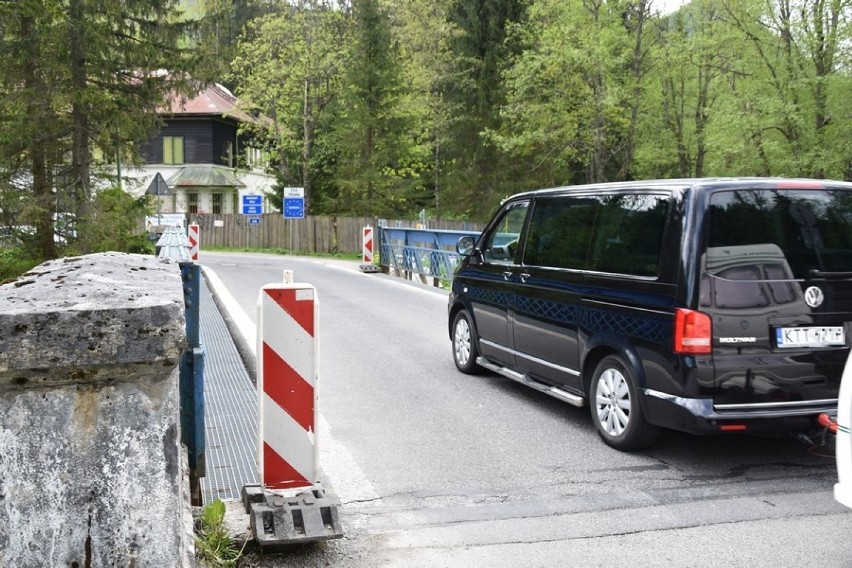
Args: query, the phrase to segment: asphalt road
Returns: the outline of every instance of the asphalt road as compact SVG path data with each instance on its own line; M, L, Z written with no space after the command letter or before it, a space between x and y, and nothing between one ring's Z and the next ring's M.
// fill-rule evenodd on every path
M643 565L648 566L852 566L852 514L831 497L836 475L833 447L792 440L741 436L696 437L668 431L652 449L630 454L610 449L597 437L587 408L578 409L493 374L471 377L458 373L452 363L446 317L447 292L384 275L360 273L357 262L272 255L202 252L201 262L227 290L245 334L253 333L258 290L264 284L281 281L283 270L294 270L295 280L315 285L320 305L319 461L327 488L338 497L346 538L251 560L253 566L387 566L498 567Z

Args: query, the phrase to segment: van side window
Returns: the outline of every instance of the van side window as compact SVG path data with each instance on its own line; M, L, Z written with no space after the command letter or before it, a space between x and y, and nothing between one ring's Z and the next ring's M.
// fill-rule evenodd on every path
M523 260L526 265L578 269L584 269L595 218L598 201L590 197L558 197L554 198L539 198L534 205Z
M668 202L666 196L650 194L625 194L598 197L600 202L589 261L589 270L641 276L656 276L665 224L667 216Z
M485 262L500 264L513 264L518 245L519 238L523 228L528 208L528 201L524 201L512 204L503 211L497 222L493 225L482 246L482 256Z
M590 270L644 276L656 276L669 201L665 196L644 193L597 196L567 196L537 199L533 209L523 262L528 265Z

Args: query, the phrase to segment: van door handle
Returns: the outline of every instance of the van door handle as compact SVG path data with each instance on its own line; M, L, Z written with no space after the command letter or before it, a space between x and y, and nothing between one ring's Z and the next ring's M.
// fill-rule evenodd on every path
M511 271L506 271L502 273L504 278L504 280L508 281L512 278L513 274L513 272Z
M522 273L519 275L522 283L526 283L527 279L530 278L531 275L528 273Z

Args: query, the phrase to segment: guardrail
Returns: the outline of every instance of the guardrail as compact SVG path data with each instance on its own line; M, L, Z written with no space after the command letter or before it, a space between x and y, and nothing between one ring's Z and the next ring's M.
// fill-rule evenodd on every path
M461 236L479 236L479 231L458 231L406 228L393 228L379 226L380 260L383 271L388 272L393 271L399 276L409 279L416 275L425 284L428 278L432 277L434 286L440 286L441 281L450 280L461 256L456 252L456 244Z

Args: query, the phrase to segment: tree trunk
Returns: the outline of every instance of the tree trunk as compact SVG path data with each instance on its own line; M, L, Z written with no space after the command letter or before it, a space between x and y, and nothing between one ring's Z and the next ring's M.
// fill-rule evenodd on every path
M314 123L312 98L309 79L304 79L303 129L302 179L304 193L304 204L306 212L308 211L310 206L311 186L311 174L310 167L314 137Z
M45 146L40 140L31 138L29 143L30 171L32 178L32 188L36 212L34 225L36 232L36 245L42 258L46 260L56 258L57 252L55 241L55 235L54 214L56 210L55 199L49 181ZM27 92L36 92L41 90L42 86L35 58L30 58L24 66L24 85ZM33 19L29 16L21 18L22 38L30 38L33 42L38 41L33 35ZM34 118L39 117L38 99L34 96L29 98L28 105L28 115Z
M87 67L85 36L85 0L70 0L69 9L69 51L73 94L71 116L72 121L71 178L70 182L71 192L75 205L77 234L81 253L91 252L91 245L86 236L88 232L87 227L91 222L92 207L91 202L89 150L89 120L86 103L87 75Z

